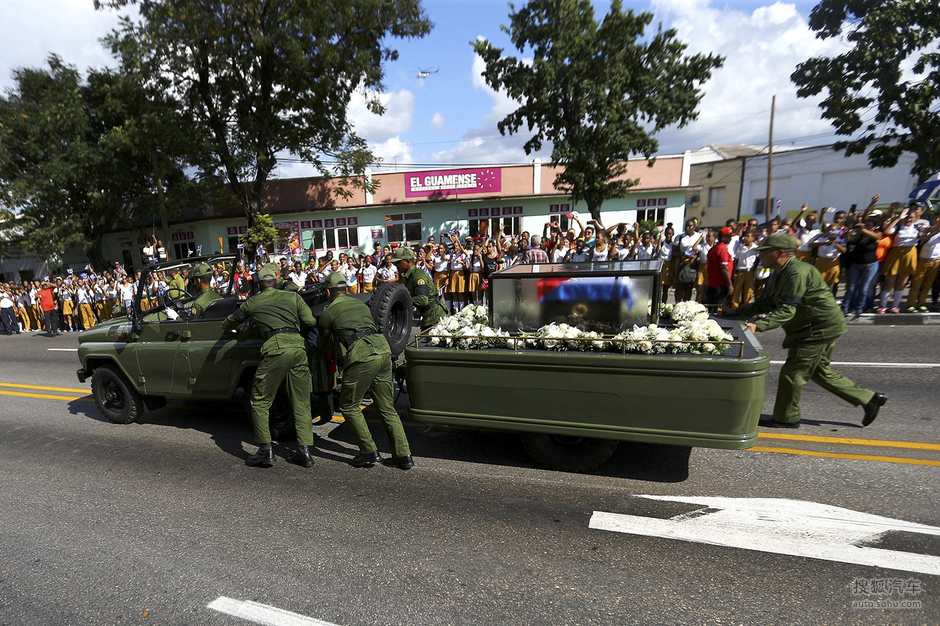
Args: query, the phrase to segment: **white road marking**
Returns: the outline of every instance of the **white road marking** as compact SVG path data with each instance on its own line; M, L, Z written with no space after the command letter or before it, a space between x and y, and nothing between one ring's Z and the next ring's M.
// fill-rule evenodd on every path
M79 349L77 348L49 348L46 350L51 351L76 351Z
M595 529L714 545L935 575L940 575L940 557L855 545L865 540L871 540L888 531L897 531L940 536L940 528L858 512L853 510L806 501L764 498L682 497L640 495L636 497L703 505L702 509L664 520L647 517L594 511L588 527Z
M940 368L940 363L897 363L875 362L842 362L834 361L829 364L833 366L854 367L892 368L907 369L925 369ZM776 365L782 365L786 361L778 360L772 360L769 364Z
M222 596L210 603L207 608L258 624L266 626L336 626L335 624L266 605L249 601L241 601Z

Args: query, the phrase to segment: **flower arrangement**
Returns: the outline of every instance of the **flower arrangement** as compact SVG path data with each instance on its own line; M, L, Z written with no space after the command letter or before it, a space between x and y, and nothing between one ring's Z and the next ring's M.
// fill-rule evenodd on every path
M686 353L706 355L719 355L725 352L733 336L725 332L715 320L708 318L707 308L696 302L681 302L674 305L666 305L676 326L666 327L656 325L636 326L611 337L605 337L597 332L585 331L564 323L543 326L533 333L523 334L514 338L509 333L487 326L488 314L486 307L475 305L468 306L456 314L442 319L426 333L431 346L464 349L477 349L522 347L555 351L605 351L647 354L671 354ZM660 315L669 316L662 307Z

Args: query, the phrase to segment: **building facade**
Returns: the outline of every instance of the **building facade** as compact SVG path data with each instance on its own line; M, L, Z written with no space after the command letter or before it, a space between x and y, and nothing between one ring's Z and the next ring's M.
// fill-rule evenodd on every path
M359 188L348 188L348 197L337 193L338 181L315 178L275 180L269 183L265 211L272 215L279 239L269 245L268 252L282 256L288 251L305 256L310 252L371 252L374 244L417 244L457 229L462 237L496 233L501 225L505 234L541 234L547 221L559 221L562 228L578 227L567 215L577 210L585 224L591 218L584 204L573 205L569 197L554 190L555 168L537 162L525 165L467 167L367 174L378 187L371 195ZM691 163L687 155L658 157L651 168L645 159L629 160L625 178L640 179L625 198L606 201L601 212L604 226L648 220L678 225L683 220ZM200 217L170 222L170 233L165 245L172 259L192 254L237 251L241 236L247 232L247 220L237 205L211 206ZM140 268L143 243L155 230L151 226L108 233L103 241L103 253L108 262L119 261L127 267ZM78 269L88 261L79 250L67 255L66 265Z

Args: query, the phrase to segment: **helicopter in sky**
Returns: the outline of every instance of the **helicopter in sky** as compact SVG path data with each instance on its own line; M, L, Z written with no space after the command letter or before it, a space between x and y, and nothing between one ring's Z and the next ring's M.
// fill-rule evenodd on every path
M433 68L423 69L419 68L416 78L421 79L425 78L432 74L436 73L440 70L437 68L431 69Z

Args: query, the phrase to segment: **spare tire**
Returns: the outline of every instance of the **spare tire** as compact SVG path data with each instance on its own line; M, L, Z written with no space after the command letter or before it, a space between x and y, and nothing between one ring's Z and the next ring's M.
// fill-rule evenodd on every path
M375 291L369 303L372 316L379 330L386 338L389 344L393 358L401 354L410 339L414 316L413 303L410 295L405 287L399 283L383 283Z

